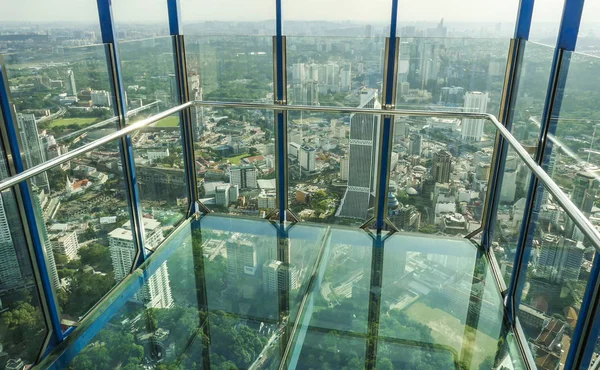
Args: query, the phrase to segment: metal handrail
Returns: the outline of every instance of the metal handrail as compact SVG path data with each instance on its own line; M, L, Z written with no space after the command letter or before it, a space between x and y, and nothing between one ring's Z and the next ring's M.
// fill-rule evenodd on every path
M582 233L593 243L596 250L600 252L600 233L590 222L544 170L535 161L513 135L498 120L494 115L486 113L431 111L419 110L360 108L324 106L301 106L255 103L221 102L203 101L194 101L182 104L150 117L129 126L44 163L33 167L0 182L0 191L7 189L54 167L91 151L114 140L147 126L161 119L169 116L193 105L206 107L260 109L278 111L305 111L335 113L360 113L380 115L434 117L443 118L468 118L483 119L493 123L503 137L515 151L527 166L544 185L558 203L575 223Z
M527 166L543 184L578 227L583 234L593 243L596 250L600 253L600 233L543 169L535 161L519 142L494 115L486 113L456 112L392 109L379 109L320 106L299 106L253 103L220 102L204 101L195 101L194 104L198 106L228 108L247 108L271 110L290 111L333 112L377 114L399 116L413 116L447 118L475 118L482 119L492 122L503 137L516 152Z
M130 125L125 128L112 133L92 142L71 151L65 154L54 158L41 164L32 167L24 171L0 181L0 191L2 191L16 185L21 182L31 178L55 167L66 162L89 152L99 147L138 130L189 107L194 103L189 102L169 109Z

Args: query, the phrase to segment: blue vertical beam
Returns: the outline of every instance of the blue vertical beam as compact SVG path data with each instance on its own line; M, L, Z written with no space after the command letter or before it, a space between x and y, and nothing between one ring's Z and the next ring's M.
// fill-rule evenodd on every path
M386 216L387 193L390 173L390 159L393 139L392 134L394 121L394 117L389 115L383 115L380 142L380 154L378 178L376 194L375 219L375 227L379 233L384 227ZM396 96L397 70L399 41L396 36L398 4L398 0L392 0L390 27L390 33L387 42L384 70L383 109L394 109Z
M210 211L200 203L197 188L197 179L196 175L193 130L192 109L191 107L180 112L180 129L182 141L188 201L188 217L198 212L209 213ZM168 10L170 34L173 40L173 49L174 63L177 80L177 89L178 103L181 104L190 101L185 48L185 44L182 32L181 12L179 0L167 0L167 6Z
M516 104L523 56L526 42L529 37L533 12L534 0L520 0L515 26L514 37L511 41L508 53L507 65L499 115L499 119L507 129L511 130L514 116L514 108ZM488 188L488 198L482 224L484 229L481 242L483 249L488 252L493 241L500 195L503 179L508 146L503 137L497 133L492 172Z
M287 216L287 140L287 113L283 111L275 111L275 117L276 151L277 197L279 218L280 222L287 222ZM287 104L286 68L285 57L284 38L282 34L282 0L276 0L276 34L274 38L274 49L275 53L274 58L274 71L275 103L282 105Z
M127 105L125 99L125 94L116 33L112 11L112 5L111 0L97 0L98 12L103 43L107 45L107 61L109 68L110 81L112 90L115 95L115 112L118 117L117 129L126 128ZM130 135L126 135L120 139L119 146L125 183L126 187L127 199L130 210L130 220L132 228L134 241L137 251L135 261L132 267L132 270L141 264L147 258L147 253L144 247L144 231L142 217L142 209L136 175L132 143Z
M51 336L49 345L52 347L56 345L64 339L63 333L60 322L60 314L46 262L46 249L42 238L39 231L38 221L35 216L35 201L26 181L24 181L18 184L20 195L19 197L25 213L27 225L27 230L22 231L29 233L33 248L34 255L29 257L34 260L40 276L40 281L36 281L36 285L41 283L41 287L37 288L43 296L44 303L48 310L48 314L50 321ZM9 144L5 150L9 152L13 162L14 168L17 173L23 172L25 168L19 145L19 136L16 119L13 113L6 70L3 61L0 56L0 111L2 115ZM15 246L20 247L25 248L25 246ZM14 193L16 197L18 193Z
M535 158L538 165L547 170L549 160L552 153L552 142L548 139L548 135L555 135L567 78L571 52L575 50L576 42L584 4L584 0L566 0L563 10L559 32L551 69L542 118L541 128ZM514 322L517 312L526 278L526 273L537 220L540 210L544 187L532 173L526 205L513 268L507 301L507 307L510 319Z
M594 256L594 261L581 305L577 323L573 333L571 342L564 369L588 369L598 341L600 333L600 317L598 317L600 306L600 300L598 283L600 275L600 253L596 252Z

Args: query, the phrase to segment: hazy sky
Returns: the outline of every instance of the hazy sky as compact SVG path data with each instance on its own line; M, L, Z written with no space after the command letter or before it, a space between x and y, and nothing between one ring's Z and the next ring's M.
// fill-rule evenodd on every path
M399 0L399 18L400 22L417 21L434 21L443 17L449 22L479 21L490 22L514 22L518 0ZM390 20L391 0L283 0L284 20L348 20L364 22L386 22ZM0 0L1 4L0 21L18 21L22 20L34 22L55 21L68 21L97 22L96 7L96 0ZM207 20L259 20L274 19L275 0L181 0L184 21ZM159 22L166 21L166 0L113 0L115 18L124 22ZM556 22L562 8L563 0L536 0L536 4L534 22ZM586 18L591 20L600 18L600 0L586 0Z

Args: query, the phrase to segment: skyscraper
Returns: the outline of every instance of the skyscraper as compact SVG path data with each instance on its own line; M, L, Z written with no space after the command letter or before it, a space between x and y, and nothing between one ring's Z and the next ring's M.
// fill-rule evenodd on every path
M255 189L258 187L257 178L257 171L255 167L251 166L234 166L230 168L230 183L233 185L237 185L239 189Z
M538 276L543 277L555 283L561 283L566 280L577 280L579 276L582 265L585 248L582 243L569 239L550 234L544 234L541 239L541 249L536 272Z
M134 244L132 231L130 227L130 223L126 222L122 227L114 230L108 234L109 246L115 279L116 281L120 281L126 277L129 273L133 264L136 253L136 249ZM144 302L148 307L157 308L168 308L172 306L173 302L167 265L165 261L147 281L141 291L134 296L135 300ZM143 218L144 233L146 249L154 250L164 239L161 227L159 222L153 219Z
M467 141L481 141L483 134L484 120L482 119L464 118L462 122L461 139ZM486 113L487 111L488 94L480 92L470 92L465 95L464 102L464 111L468 113Z
M371 197L375 194L378 163L379 141L379 115L356 113L350 116L349 161L348 186L337 212L336 216L362 219L366 219L371 205ZM376 89L363 89L360 94L361 100L359 108L381 108Z
M40 225L41 236L44 247L46 263L47 268L49 277L55 289L58 289L60 281L57 270L54 256L53 251L53 246L50 241L45 223L41 222ZM44 220L43 215L42 207L40 198L46 195L39 190L34 190L34 196L35 216L37 220ZM4 209L8 211L8 207ZM16 203L15 205L15 212L16 210Z
M299 158L299 162L301 167L303 171L309 172L314 172L316 169L316 155L315 148L306 145L302 145L300 149Z
M596 196L600 195L600 182L595 173L584 171L577 173L573 181L573 191L571 195L571 200L581 211L584 215L589 216L593 207ZM582 240L582 234L575 225L571 218L568 217L565 236L578 240Z
M77 96L77 90L74 73L70 68L68 71L67 69L67 79L66 83L67 93L70 96Z
M411 141L410 139L409 149L410 155L414 155L421 156L422 152L422 139L423 139L422 135L418 134L413 134L415 135L411 135Z
M432 175L434 180L438 183L448 183L450 180L452 156L447 150L441 150L434 154L432 168Z
M22 245L18 246L13 243L12 235L4 205L5 198L12 195L8 191L4 191L0 197L0 291L17 287L22 278L21 268L17 254L17 248L25 248L26 246Z
M29 169L46 161L46 152L43 147L41 142L35 117L33 114L25 114L17 113L17 119L26 162ZM46 171L44 173L34 176L31 181L37 187L47 192L50 192L48 177Z

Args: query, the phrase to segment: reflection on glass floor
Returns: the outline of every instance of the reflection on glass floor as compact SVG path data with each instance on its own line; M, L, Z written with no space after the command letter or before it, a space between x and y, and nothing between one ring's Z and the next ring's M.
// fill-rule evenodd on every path
M471 242L463 239L451 239L399 233L379 239L362 230L298 224L282 232L269 222L209 215L184 227L138 271L140 282L105 326L67 366L73 369L323 369L466 369L525 368L504 316L500 295L486 259Z

